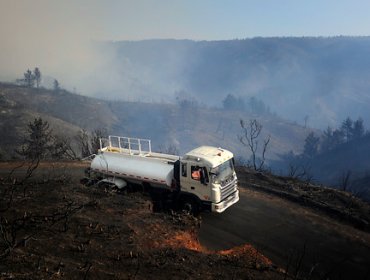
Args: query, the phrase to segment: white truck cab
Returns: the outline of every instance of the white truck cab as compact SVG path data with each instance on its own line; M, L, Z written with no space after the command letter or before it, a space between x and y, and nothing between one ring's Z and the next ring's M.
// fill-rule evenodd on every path
M185 192L192 193L198 197L202 202L203 208L208 208L213 212L222 212L227 208L239 200L239 194L237 184L237 178L235 173L232 153L224 149L207 146L202 146L185 154L181 160L181 172L180 181L181 189Z

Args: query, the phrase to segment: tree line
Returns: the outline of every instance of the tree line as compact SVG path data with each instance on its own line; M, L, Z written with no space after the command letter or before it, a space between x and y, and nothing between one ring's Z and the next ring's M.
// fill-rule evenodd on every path
M312 132L306 137L303 151L302 156L306 158L312 158L319 154L327 152L334 149L343 144L348 143L360 139L370 132L365 132L364 124L363 120L360 118L356 120L353 120L349 117L347 117L338 128L334 129L329 126L323 133L321 137L317 136Z
M18 85L24 86L30 88L40 88L42 80L42 74L39 68L37 67L36 66L32 72L29 68L23 73L23 77L15 80ZM53 90L57 92L61 89L59 81L56 79L54 79L53 84Z
M36 68L32 71L29 69L23 74L23 78L17 79L16 82L21 85L28 87L34 87L38 88L40 87L41 79L42 75L40 70L38 67L34 67Z
M320 135L315 134L315 132L310 132L307 136L304 141L302 152L298 155L293 153L292 151L281 156L281 160L283 164L286 164L288 176L309 181L313 179L314 176L317 176L318 169L314 167L324 160L332 160L332 165L336 166L338 163L333 160L333 155L345 151L351 151L355 145L370 135L370 132L365 130L364 123L361 118L354 120L348 117L336 128L329 127ZM349 174L345 174L337 180L341 182L341 188L345 190L348 183L346 177ZM316 170L314 175L313 170ZM339 169L338 172L342 172Z
M235 96L231 94L229 94L222 100L223 110L227 110L250 111L252 113L262 115L271 115L271 111L269 107L264 102L260 100L255 97L251 97L248 99L239 96Z

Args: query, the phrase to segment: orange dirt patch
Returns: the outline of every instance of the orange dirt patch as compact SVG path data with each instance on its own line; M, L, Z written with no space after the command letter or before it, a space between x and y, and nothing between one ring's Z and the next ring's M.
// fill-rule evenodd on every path
M185 248L191 250L205 253L210 251L201 246L201 245L198 240L197 235L197 234L193 232L184 231L181 231L174 233L172 237L164 241L161 245L165 247L178 248Z
M222 250L217 252L221 255L223 255L237 257L247 257L252 258L257 262L262 264L266 266L268 266L272 265L272 264L271 260L264 256L251 245L249 244L245 244L243 245L239 246L226 250Z
M269 267L273 265L272 261L263 255L250 244L246 244L226 250L216 251L209 250L200 244L198 237L198 233L196 225L197 221L193 218L188 216L179 217L182 223L186 224L188 226L177 226L171 223L157 223L154 218L149 219L141 217L140 222L136 220L129 223L129 226L133 231L142 250L164 249L169 248L176 250L181 249L185 249L205 254L211 256L221 256L230 259L240 260L246 263L251 263L256 267ZM151 217L153 214L148 212Z

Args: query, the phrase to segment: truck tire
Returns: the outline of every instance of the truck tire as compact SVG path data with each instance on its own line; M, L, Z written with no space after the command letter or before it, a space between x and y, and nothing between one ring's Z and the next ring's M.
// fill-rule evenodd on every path
M193 198L189 197L190 198L185 198L182 200L181 207L182 211L183 211L188 214L190 214L196 216L199 214L200 210L200 206L198 202Z
M98 181L100 182L96 182L98 183L96 184L98 188L107 188L105 189L118 188L112 183L102 181Z
M89 178L86 178L86 177L80 180L81 185L82 184L89 187L90 186L92 186L96 184L97 182L97 180Z

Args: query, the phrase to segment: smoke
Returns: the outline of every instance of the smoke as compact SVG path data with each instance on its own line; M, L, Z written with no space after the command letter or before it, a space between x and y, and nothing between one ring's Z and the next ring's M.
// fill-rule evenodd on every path
M334 124L347 116L362 117L366 121L370 121L368 110L370 81L369 77L370 61L368 49L370 38L291 38L279 39L275 38L210 42L202 41L198 42L182 40L152 40L137 42L102 42L101 38L110 39L160 37L164 34L177 34L169 23L184 19L179 15L183 10L168 0L163 11L158 13L155 1L145 0L100 1L96 0L63 1L49 0L0 0L0 81L13 81L21 77L26 70L39 67L44 77L49 76L58 80L62 87L82 94L104 98L137 101L165 101L188 96L200 103L219 106L229 93L245 97L255 96L269 105L272 111L285 118L302 123L305 117L310 115L310 124L318 127ZM163 28L166 32L160 33Z
M102 62L98 59L96 51L93 46L93 39L99 36L101 31L97 20L98 16L93 12L89 12L88 1L81 1L72 5L70 1L55 1L43 0L35 1L19 0L15 1L7 0L0 2L0 34L1 38L0 57L0 80L13 81L17 78L21 78L26 70L39 67L43 75L58 79L62 86L71 89L75 87L82 90L87 89L82 81L96 70Z
M149 25L147 24L160 15L154 12L156 7L155 2L145 1L140 4L135 1L108 1L86 0L72 1L36 0L32 1L24 0L0 0L0 81L8 81L13 82L18 78L22 78L25 71L39 67L44 78L43 85L47 86L45 82L49 76L49 86L52 79L57 79L62 87L68 90L75 90L82 94L114 99L147 100L165 100L177 90L181 90L176 81L167 75L163 76L161 71L150 71L145 67L134 65L128 60L122 60L123 54L118 55L118 51L114 44L103 44L101 39L110 40L125 37L149 36L148 32L153 32L151 25L157 25L156 21ZM165 73L174 73L178 67L177 63L182 63L175 60L172 65L166 64L170 69ZM170 14L177 6L170 3L162 12ZM107 36L116 36L108 39Z

